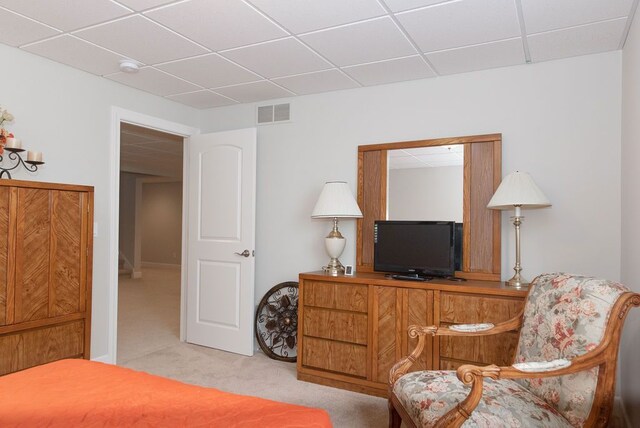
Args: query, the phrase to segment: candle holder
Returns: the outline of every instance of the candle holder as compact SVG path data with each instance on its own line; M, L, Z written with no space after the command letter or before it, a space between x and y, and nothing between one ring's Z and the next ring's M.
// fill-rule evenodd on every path
M13 163L15 163L11 166L5 167L2 164L6 157L0 154L0 179L4 177L10 179L12 178L10 172L11 171L17 168L21 165L29 172L36 172L38 169L38 165L44 164L44 161L28 160L24 160L20 154L20 153L25 151L25 149L19 148L13 148L5 147L4 150L5 152L9 152L6 158Z

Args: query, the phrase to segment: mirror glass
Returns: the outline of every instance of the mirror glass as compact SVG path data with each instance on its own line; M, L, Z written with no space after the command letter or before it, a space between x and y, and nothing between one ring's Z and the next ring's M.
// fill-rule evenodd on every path
M464 143L455 145L423 147L419 148L388 150L387 220L395 220L454 221L461 224L463 220L463 191Z

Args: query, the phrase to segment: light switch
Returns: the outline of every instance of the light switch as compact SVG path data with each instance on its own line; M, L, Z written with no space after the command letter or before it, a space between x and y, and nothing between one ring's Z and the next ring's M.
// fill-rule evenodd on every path
M96 222L94 222L93 227L93 236L94 238L98 237L98 223Z

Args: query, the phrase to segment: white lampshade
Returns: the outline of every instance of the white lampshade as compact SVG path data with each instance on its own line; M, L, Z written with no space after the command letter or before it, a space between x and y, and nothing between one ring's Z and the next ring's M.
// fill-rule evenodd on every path
M314 208L311 217L314 218L361 218L362 214L346 182L333 181L335 182L326 182Z
M508 175L504 178L486 207L493 209L503 210L512 209L516 206L520 206L523 208L542 208L551 206L550 202L539 187L535 183L530 175L525 172L516 171Z

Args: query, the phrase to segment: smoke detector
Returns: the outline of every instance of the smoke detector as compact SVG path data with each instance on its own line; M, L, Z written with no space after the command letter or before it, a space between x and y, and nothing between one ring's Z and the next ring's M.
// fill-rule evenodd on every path
M132 74L133 73L137 73L139 70L139 65L135 62L131 60L122 60L121 59L119 69L123 72Z

